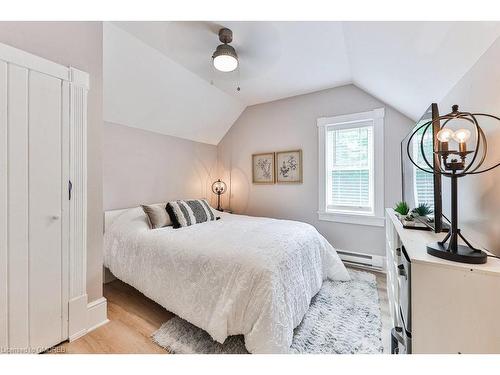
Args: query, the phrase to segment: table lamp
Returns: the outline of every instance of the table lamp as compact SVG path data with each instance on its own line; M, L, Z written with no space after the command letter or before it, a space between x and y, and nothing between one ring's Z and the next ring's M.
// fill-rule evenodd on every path
M425 123L416 129L409 138L407 146L407 153L410 160L415 166L424 172L443 175L451 179L451 228L443 240L436 243L427 244L427 252L432 255L447 260L472 264L481 264L487 262L487 255L484 251L474 248L463 235L458 227L458 204L457 200L458 184L458 179L465 176L483 173L491 170L499 166L500 162L491 166L481 169L488 153L486 136L478 122L478 118L485 117L500 121L499 117L488 114L463 112L459 111L458 105L452 105L452 112ZM434 167L432 166L424 152L424 140L425 134L436 121L440 129L437 135L438 150L434 150ZM423 128L420 144L420 149L424 162L430 169L418 165L413 159L410 151L411 139ZM466 127L460 126L458 130L452 130L450 124L463 123ZM459 245L459 238L463 240L466 245ZM471 142L471 135L475 136Z
M212 189L213 193L217 194L217 209L218 211L222 211L220 204L220 196L226 192L227 188L226 184L224 182L219 179L212 184Z

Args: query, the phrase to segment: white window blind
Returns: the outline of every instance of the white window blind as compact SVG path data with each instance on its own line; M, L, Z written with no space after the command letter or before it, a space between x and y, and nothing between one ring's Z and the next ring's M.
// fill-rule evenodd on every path
M350 211L372 213L374 209L373 160L373 121L363 121L342 126L328 127L327 132L327 172L327 209L338 211Z
M425 203L429 205L431 209L434 209L434 178L433 174L425 172L414 166L413 165L414 171L413 179L414 189L415 206ZM423 132L423 128L416 135L413 144L413 154L415 157L417 165L427 170L429 169L428 165L425 162L420 148ZM432 165L433 161L433 139L432 132L427 132L423 140L424 152L427 159Z

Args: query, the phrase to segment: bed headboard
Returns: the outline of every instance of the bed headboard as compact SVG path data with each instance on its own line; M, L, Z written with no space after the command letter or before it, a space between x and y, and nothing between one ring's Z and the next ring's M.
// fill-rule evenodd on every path
M136 208L134 207L132 208L121 209L115 210L109 210L104 212L104 233L106 230L106 228L110 228L109 227L116 218L125 212L131 209Z
M117 209L104 211L104 231L102 232L105 232L107 227L108 229L111 224L112 224L114 220L120 216L122 214L130 210L138 209L141 207L139 206L135 206L133 207L125 208L121 209ZM156 203L148 203L148 205L157 205L162 204L166 205L168 203L166 202L160 202ZM144 213L144 217L147 222L147 218L145 214ZM143 209L140 209L140 212L143 213Z

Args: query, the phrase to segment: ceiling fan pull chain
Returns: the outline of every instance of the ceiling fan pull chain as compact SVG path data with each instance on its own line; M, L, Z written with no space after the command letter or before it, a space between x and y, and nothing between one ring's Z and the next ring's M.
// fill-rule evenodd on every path
M238 76L237 85L237 91L239 92L241 90L240 85L240 69L241 69L240 65L238 65L237 72Z

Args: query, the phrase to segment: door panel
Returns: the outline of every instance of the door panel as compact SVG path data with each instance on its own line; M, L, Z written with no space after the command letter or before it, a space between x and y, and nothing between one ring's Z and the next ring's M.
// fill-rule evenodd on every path
M8 211L9 218L8 222L9 234L8 238L9 260L8 284L9 288L9 343L12 348L24 348L28 346L29 327L28 310L29 306L28 295L28 281L29 237L28 228L29 220L28 191L29 182L28 169L28 77L29 73L27 69L9 63L8 72L8 85L9 89L8 98L9 107L8 114L8 145L9 155L8 168L9 172L8 191L9 200Z
M61 252L62 216L61 201L62 197L61 118L61 80L35 71L30 71L29 90L29 206L30 213L29 218L29 306L30 344L32 348L49 346L59 343L63 337L62 326L62 256Z
M0 60L0 348L8 348L8 279L8 273L7 269L8 265L8 247L7 243L8 239L7 227L8 217L8 189L7 162L8 158L7 123L7 84L8 80L7 73L7 64Z

